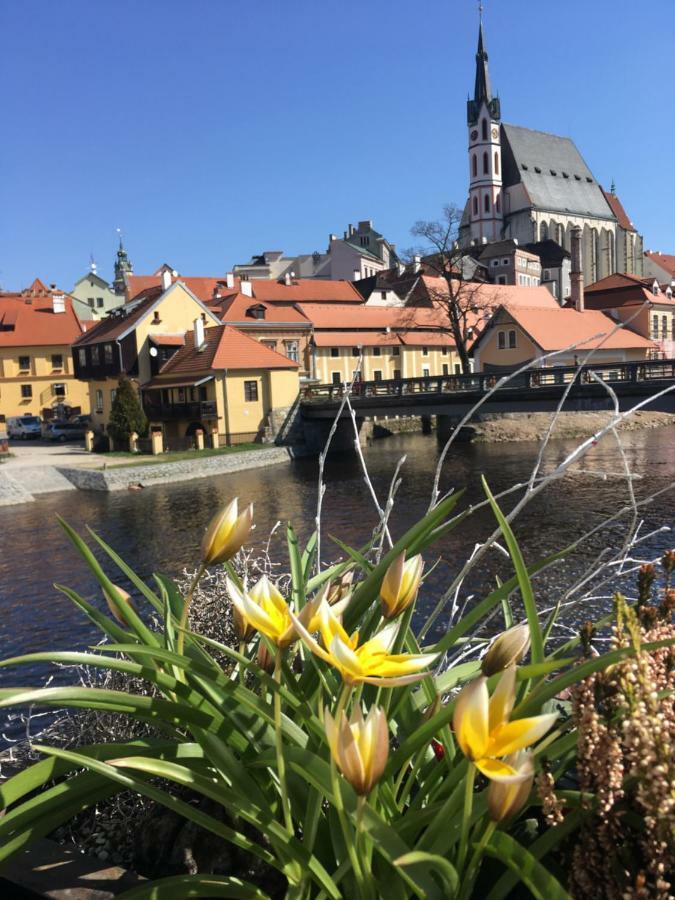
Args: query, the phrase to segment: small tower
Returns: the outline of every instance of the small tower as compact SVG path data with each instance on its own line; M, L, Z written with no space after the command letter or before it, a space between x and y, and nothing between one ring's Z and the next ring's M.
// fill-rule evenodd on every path
M113 289L116 294L123 295L126 289L126 275L133 273L133 266L124 247L121 234L118 228L119 238L119 245L114 266L114 274Z
M470 233L473 240L497 241L501 239L503 222L502 178L502 167L500 133L500 103L498 98L492 96L488 67L488 55L485 49L481 11L477 54L474 98L467 101L467 120L469 136L469 169L470 173L469 204Z

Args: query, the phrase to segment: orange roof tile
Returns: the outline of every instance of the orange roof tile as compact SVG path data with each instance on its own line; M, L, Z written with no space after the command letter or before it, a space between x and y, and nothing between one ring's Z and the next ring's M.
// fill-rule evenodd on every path
M37 278L30 287L21 293L0 293L0 347L59 346L72 344L83 332L83 327L74 309L71 297L59 291L50 291ZM65 312L53 312L53 297L56 293L64 296Z
M623 273L615 273L587 287L584 292L585 304L587 308L598 309L616 309L648 303L675 305L675 298L669 297L662 290L658 295L653 292L652 287L654 282L653 278L641 278Z
M495 308L499 306L515 306L538 307L556 309L559 305L548 289L542 286L532 287L525 287L514 285L499 285L474 282L465 282L458 286L459 298L466 297L466 303L474 303L482 309ZM448 287L445 277L422 275L420 281L429 299L441 304L448 295Z
M185 343L185 339L184 335L170 334L152 334L148 337L150 342L161 346L183 346Z
M256 340L227 325L207 327L204 334L204 344L202 348L194 348L194 332L188 332L185 337L185 346L180 349L166 362L158 376L144 387L158 387L169 377L173 378L228 369L296 369L299 364L268 348Z
M363 298L351 282L338 280L316 279L305 278L293 280L289 285L275 280L259 279L252 279L251 282L254 298L263 301L281 301L297 303L315 302L326 303L363 303Z
M368 329L383 329L387 327L409 329L416 327L445 328L448 324L447 314L440 308L401 307L357 306L349 304L315 304L303 303L298 307L316 329L335 329L344 330L350 328L361 330Z
M263 326L268 322L276 324L290 324L304 328L310 328L310 322L296 306L291 303L275 302L263 302L259 299L249 297L240 293L238 293L217 304L213 301L210 306L219 316L223 322L237 326L244 325L259 325ZM264 317L259 319L252 315L249 310L261 305L264 309Z
M185 276L180 275L172 276L172 283L180 280L203 302L208 302L214 299L216 293L220 293L222 298L230 294L239 288L239 278L235 279L235 289L227 289L225 277ZM150 288L161 287L161 273L151 275L128 275L127 280L127 297L128 301L135 299L142 292Z
M655 263L666 271L670 273L671 277L675 279L675 254L668 254L652 251L646 251L645 255Z
M626 328L622 328L615 331L616 323L601 311L593 310L582 312L567 308L550 309L518 307L505 310L507 314L524 330L543 351L561 350L572 345L577 346L581 349L633 349L654 348L654 342Z
M628 231L636 231L635 227L630 220L620 200L616 195L606 191L601 187L602 192L614 215L622 228Z

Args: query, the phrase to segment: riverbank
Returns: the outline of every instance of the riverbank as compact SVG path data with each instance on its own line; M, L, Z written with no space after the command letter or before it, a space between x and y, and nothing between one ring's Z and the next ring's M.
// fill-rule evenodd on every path
M551 413L546 412L526 413L487 414L475 416L471 423L471 440L478 443L489 443L535 441L542 441L547 434L551 421ZM552 435L554 440L567 440L586 439L605 427L613 415L611 411L587 411L581 412L563 411L558 415ZM629 432L659 428L675 424L675 417L672 413L652 412L639 410L623 421L617 429L622 432Z

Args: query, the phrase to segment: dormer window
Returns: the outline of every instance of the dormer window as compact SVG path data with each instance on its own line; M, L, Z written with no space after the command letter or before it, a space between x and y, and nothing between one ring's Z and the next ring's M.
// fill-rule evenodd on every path
M264 319L266 312L266 307L262 304L257 304L247 308L246 315L251 318L258 319Z

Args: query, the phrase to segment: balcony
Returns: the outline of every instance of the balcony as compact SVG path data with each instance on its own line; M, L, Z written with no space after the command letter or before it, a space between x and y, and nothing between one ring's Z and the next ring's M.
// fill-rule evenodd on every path
M202 401L178 403L167 403L150 400L146 396L143 403L145 414L151 421L168 421L185 419L198 420L217 417L217 406L215 401Z

